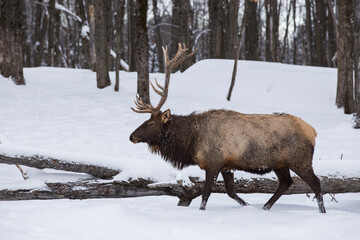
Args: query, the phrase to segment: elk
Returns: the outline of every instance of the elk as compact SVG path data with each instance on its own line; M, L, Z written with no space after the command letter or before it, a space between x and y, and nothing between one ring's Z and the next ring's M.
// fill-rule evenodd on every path
M187 46L179 44L178 51L173 59L169 60L167 48L163 48L165 63L165 82L163 87L155 80L157 88L150 81L152 89L161 97L156 107L145 102L137 95L135 103L137 109L131 108L136 113L151 113L150 119L146 121L130 135L130 141L134 143L146 142L152 152L160 154L164 160L168 161L180 169L190 165L197 165L206 172L205 182L202 194L201 210L205 210L208 199L219 174L222 174L227 194L242 206L249 205L235 193L233 170L241 170L257 174L263 174L274 171L279 180L279 186L275 193L262 208L269 211L273 205L293 183L289 169L294 172L309 185L315 194L320 212L325 214L325 208L321 192L320 181L314 173L312 165L312 160L317 133L313 127L298 117L287 114L245 114L229 110L211 110L201 113L195 113L185 116L175 115L168 109L163 112L160 110L167 98L171 71L185 60L194 55L196 51L186 55Z

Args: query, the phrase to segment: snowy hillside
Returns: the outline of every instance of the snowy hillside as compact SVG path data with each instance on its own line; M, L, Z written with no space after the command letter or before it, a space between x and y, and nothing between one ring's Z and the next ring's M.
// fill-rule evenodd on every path
M216 239L228 235L230 239L318 239L354 239L359 236L356 226L360 225L360 194L338 194L339 204L332 202L325 195L325 202L328 212L325 216L318 215L316 203L304 195L283 196L274 206L270 212L259 210L271 195L265 194L251 194L244 197L252 206L240 207L225 195L216 194L210 197L207 212L196 211L200 204L198 199L192 203L190 208L175 207L177 200L171 197L158 197L131 199L74 201L69 200L0 202L0 239L193 239ZM0 78L0 153L9 155L20 154L37 154L75 161L93 163L122 170L115 180L127 180L131 178L150 178L156 181L173 181L177 179L187 180L189 175L204 178L204 172L195 166L178 171L156 155L152 155L145 144L131 144L128 136L150 115L133 113L130 109L134 104L136 89L136 73L120 72L120 92L114 92L112 87L101 90L96 88L95 73L86 70L41 67L25 69L26 86L15 86L11 80ZM231 102L225 101L232 72L233 60L202 60L183 73L173 74L170 82L169 97L162 110L170 108L173 114L183 114L217 108L231 109L245 113L263 113L284 112L299 116L315 127L318 133L314 157L314 167L316 175L360 176L360 132L352 128L352 116L348 116L335 107L336 79L336 69L296 66L274 63L239 61L237 77ZM45 187L44 181L68 181L90 177L85 174L72 174L49 170L24 169L30 174L30 179L24 181L15 166L0 165L0 189ZM163 82L163 74L151 74L150 78ZM235 177L255 177L257 176L237 171ZM158 97L152 92L152 103L156 105ZM110 77L114 84L115 74L111 72ZM264 177L274 177L272 173Z

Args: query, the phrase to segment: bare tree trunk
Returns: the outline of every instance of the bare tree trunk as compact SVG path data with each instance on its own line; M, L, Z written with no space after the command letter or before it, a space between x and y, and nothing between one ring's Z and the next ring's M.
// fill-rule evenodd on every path
M277 0L267 0L265 7L266 7L266 61L270 61L274 62L278 61L278 38L279 20L278 9Z
M54 48L55 28L55 0L49 0L48 5L49 24L48 25L48 42L47 55L46 62L48 66L55 66L54 63L54 56L55 52Z
M137 49L137 70L138 74L137 79L137 92L142 100L147 103L150 103L149 92L149 67L148 63L149 53L148 54L149 48L148 44L147 23L147 12L148 8L147 4L147 0L136 0L136 11L138 16L135 24L136 38L138 40Z
M92 58L90 46L90 28L87 17L86 16L85 7L83 3L83 0L76 0L77 10L77 14L81 19L80 28L82 48L86 60L85 67L91 69L91 62L96 62L91 59ZM88 32L85 30L89 30Z
M328 49L330 61L328 62L333 63L329 65L335 67L336 67L336 59L335 54L336 56L337 40L338 36L337 29L336 18L334 13L333 6L330 0L327 0L327 6L329 14L328 15L328 20L327 24L328 28L328 38L329 40Z
M236 48L238 32L239 31L238 20L239 0L232 0L228 1L225 1L225 18L224 39L224 46L223 51L225 51L225 58L230 59L234 59L234 49ZM258 35L257 26L258 25L256 15L257 1L251 2L254 15L252 21L254 22L251 24L254 29L254 35L257 37L252 39L254 40L253 47L256 43L255 52L256 54L252 57L257 58L258 39ZM249 26L248 29L249 32ZM246 33L246 28L245 31Z
M265 4L266 16L266 24L265 41L265 60L268 61L272 61L271 46L271 17L270 4L269 0L267 0Z
M45 38L47 29L48 21L48 17L47 17L42 4L42 0L39 0L39 4L36 7L36 20L34 38L35 36L34 57L34 66L41 66L42 64L44 47L45 43Z
M105 2L101 1L95 1L95 35L96 65L97 87L101 89L111 85L111 84L108 72L109 70L109 64L108 57L109 53L108 44L108 34L107 27L106 18L110 13L107 12L108 9Z
M307 63L308 56L308 52L306 50L306 37L305 28L303 24L301 27L302 42L301 40L302 46L302 64L304 67Z
M354 60L355 82L355 123L354 128L360 129L360 0L353 0L354 6Z
M137 69L136 62L136 58L137 54L136 52L137 46L137 40L135 36L136 32L135 25L137 20L136 5L136 1L127 1L127 14L128 34L128 58L129 70L130 72L138 70Z
M273 61L276 62L278 61L278 57L279 37L278 31L279 33L279 18L278 5L277 0L272 0L271 9L271 16L272 14L271 20L271 24L272 28L270 29L272 30L271 37L272 35L271 39L272 57Z
M350 114L354 112L353 84L353 62L352 49L353 39L351 25L352 5L348 5L346 1L338 1L339 22L338 29L339 36L337 49L338 63L338 78L336 99L336 103L337 107L344 107L344 114Z
M116 77L115 81L116 81L114 90L118 92L119 90L119 86L120 78L119 74L121 57L122 34L123 20L124 14L124 10L125 0L120 0L115 4L117 4L116 25L116 59L115 68Z
M283 42L283 47L281 56L280 61L280 62L284 62L285 57L285 53L287 45L288 31L289 25L289 21L292 5L292 3L290 3L288 7L289 7L287 11L286 24L285 32ZM295 36L295 31L294 34Z
M306 0L306 21L305 25L306 31L307 44L308 52L307 57L308 55L308 61L311 66L313 66L315 62L314 58L313 41L312 27L311 14L311 7L310 0Z
M90 28L90 44L91 62L91 69L92 71L96 71L96 58L95 33L95 12L94 5L91 0L87 1L85 1L86 5L88 5L87 10L88 8L89 18L88 16Z
M189 0L173 0L172 16L171 37L170 56L175 56L177 49L178 43L184 43L188 49L192 50L193 43L190 37L191 34L190 19L192 19L191 14L191 6ZM192 63L192 59L188 59L181 64L179 68L182 72L186 70ZM175 72L179 69L174 69Z
M227 97L227 100L230 101L234 85L235 85L235 83L237 72L237 63L239 58L241 45L242 37L242 32L243 34L245 24L247 11L244 8L244 12L238 36L236 49L235 50L234 63L232 77L230 86Z
M294 29L293 36L293 64L297 65L297 35L296 30L297 32L296 19L296 0L292 0L293 6L293 25Z
M0 4L0 70L0 74L5 77L9 77L13 80L16 85L25 85L25 81L23 71L23 52L22 48L23 36L23 31L22 26L24 25L23 10L23 1L19 0L14 0L12 1L3 1Z
M245 5L244 16L246 16L246 19L244 19L245 23L245 59L248 60L258 60L258 46L259 48L258 39L259 39L258 32L257 9L257 1L250 0L246 0ZM239 44L238 47L240 48Z
M224 39L223 38L223 32L222 34L223 28L224 15L223 6L223 1L221 0L220 1L208 0L209 16L209 20L210 36L209 40L210 50L210 57L213 58L224 58L222 48Z
M158 6L157 0L152 0L153 7L153 11L155 28L155 39L157 54L157 59L159 67L159 72L164 72L164 62L162 52L162 48L163 44L162 43L162 39L160 29L161 31L160 27L161 19L159 14L157 4Z
M327 59L327 55L326 51L327 47L326 32L326 10L325 1L323 0L315 0L316 4L316 14L314 14L315 18L314 22L315 24L315 41L316 61L316 65L319 66L328 66Z

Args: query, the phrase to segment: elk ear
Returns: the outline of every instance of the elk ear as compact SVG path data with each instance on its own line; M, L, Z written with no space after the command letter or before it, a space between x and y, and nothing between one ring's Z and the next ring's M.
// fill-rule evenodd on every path
M161 118L162 123L167 123L169 120L171 116L171 112L170 109L168 109L162 113Z

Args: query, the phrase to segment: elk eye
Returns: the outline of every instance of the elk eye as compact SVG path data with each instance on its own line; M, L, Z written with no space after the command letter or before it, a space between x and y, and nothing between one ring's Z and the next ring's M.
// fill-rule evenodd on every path
M148 126L154 126L156 124L154 122L150 122L149 121Z

